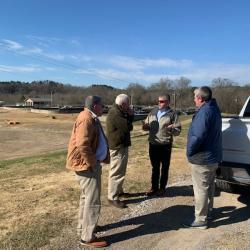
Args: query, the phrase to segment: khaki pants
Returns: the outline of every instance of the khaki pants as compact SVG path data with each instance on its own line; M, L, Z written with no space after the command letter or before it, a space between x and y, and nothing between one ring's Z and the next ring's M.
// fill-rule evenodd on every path
M100 212L101 203L100 199L101 189L101 166L98 162L91 170L76 172L76 178L80 185L80 195L79 212L77 230L78 233L81 237L81 239L87 242L94 238L94 231L97 224Z
M108 184L108 199L111 200L118 200L119 198L119 194L123 192L123 187L122 187L124 182L127 165L128 159L128 147L121 147L121 148L114 150L110 150L110 157L111 155L110 164L110 168Z
M218 164L205 165L201 165L191 164L191 170L193 185L195 201L195 221L206 221L208 212L210 210L213 208L214 193L215 189L215 185L214 181L215 179L216 169L218 168Z

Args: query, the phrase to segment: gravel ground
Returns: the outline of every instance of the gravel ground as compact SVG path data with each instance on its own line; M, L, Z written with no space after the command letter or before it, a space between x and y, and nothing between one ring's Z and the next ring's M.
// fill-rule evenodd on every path
M250 208L249 210L250 198L249 193L233 194L221 192L215 199L215 217L207 230L191 229L183 228L182 223L193 216L193 196L191 182L186 181L171 185L167 190L167 195L162 198L158 198L146 199L132 209L118 221L105 226L99 234L104 237L112 243L107 249L202 249L250 249Z

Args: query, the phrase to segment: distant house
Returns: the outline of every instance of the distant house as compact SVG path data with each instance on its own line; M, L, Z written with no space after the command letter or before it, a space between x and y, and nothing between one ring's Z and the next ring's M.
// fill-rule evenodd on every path
M51 99L49 98L37 97L33 97L35 98L27 98L25 101L25 106L36 107L47 107L51 106Z

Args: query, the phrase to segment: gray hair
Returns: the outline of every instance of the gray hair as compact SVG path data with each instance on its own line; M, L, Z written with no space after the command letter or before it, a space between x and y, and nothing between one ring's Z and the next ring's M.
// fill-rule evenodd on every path
M170 95L168 94L161 94L157 97L162 97L165 98L169 103L170 101Z
M92 96L87 96L85 100L85 107L91 110L92 112L93 110L94 105L99 104L102 102L101 97L99 96L95 96L96 95Z
M201 86L203 87L196 88L194 91L195 96L201 97L203 101L209 101L212 97L212 92L211 88L210 88L207 86Z
M124 103L128 103L129 102L129 98L128 95L124 94L120 94L116 97L115 102L115 104L120 105L122 105Z

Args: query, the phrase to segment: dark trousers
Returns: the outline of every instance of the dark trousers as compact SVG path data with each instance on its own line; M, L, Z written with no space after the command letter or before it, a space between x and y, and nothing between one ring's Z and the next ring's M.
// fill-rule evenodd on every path
M171 154L172 144L161 145L157 145L149 144L149 154L152 167L152 179L151 177L152 190L158 190L159 188L159 180L160 182L160 189L165 189L168 179L168 174L170 162ZM160 174L160 165L161 167L161 177Z

